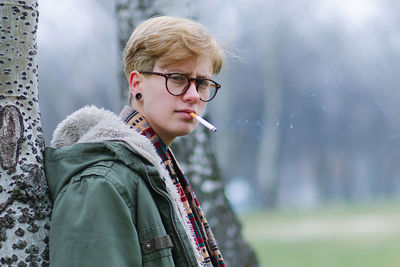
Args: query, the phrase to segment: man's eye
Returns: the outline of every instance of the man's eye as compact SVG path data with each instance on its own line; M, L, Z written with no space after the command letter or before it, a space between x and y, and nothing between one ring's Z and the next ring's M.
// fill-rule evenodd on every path
M174 81L178 82L182 81L186 81L186 77L182 75L174 75L170 76L170 80L171 79Z
M201 80L203 81L199 81L199 87L206 88L208 88L210 86L210 82L207 80Z

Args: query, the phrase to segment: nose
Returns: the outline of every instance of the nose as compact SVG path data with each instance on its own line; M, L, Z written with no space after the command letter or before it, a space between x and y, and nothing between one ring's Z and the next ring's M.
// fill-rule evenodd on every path
M196 82L195 80L191 80L189 84L189 87L186 92L183 96L183 100L186 101L198 102L200 98L199 94L198 94L196 86Z

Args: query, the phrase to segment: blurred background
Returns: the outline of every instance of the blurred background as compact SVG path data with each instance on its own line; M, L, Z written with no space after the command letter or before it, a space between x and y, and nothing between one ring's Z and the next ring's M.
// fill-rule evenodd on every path
M244 235L256 251L261 266L400 266L400 216L398 211L400 207L400 95L399 85L400 55L400 2L393 0L289 0L285 1L271 0L205 0L196 4L196 19L206 26L219 41L227 46L230 55L220 75L214 78L223 85L216 98L208 105L208 117L218 129L212 138L225 186L226 194L242 221ZM80 107L91 104L104 107L118 114L127 100L122 102L118 75L121 68L114 1L96 0L40 0L39 47L39 89L42 124L47 145L58 122ZM179 15L180 7L175 5L169 7Z

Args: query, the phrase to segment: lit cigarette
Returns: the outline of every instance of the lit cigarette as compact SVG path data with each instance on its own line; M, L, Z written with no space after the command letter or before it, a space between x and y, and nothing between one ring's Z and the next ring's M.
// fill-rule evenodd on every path
M217 128L199 116L192 112L191 114L190 112L190 116L197 120L197 121L210 130L214 132L218 131L217 130Z

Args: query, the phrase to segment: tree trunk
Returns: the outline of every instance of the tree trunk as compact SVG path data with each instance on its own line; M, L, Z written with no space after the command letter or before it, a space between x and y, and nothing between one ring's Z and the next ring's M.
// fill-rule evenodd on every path
M254 252L244 239L241 232L241 225L233 210L229 201L225 196L223 179L215 155L213 140L210 131L204 127L198 126L201 127L189 136L177 139L173 145L173 149L193 187L200 202L203 210L211 227L227 266L240 267L246 266L251 267L258 266L257 258Z
M121 50L120 57L122 63L122 52L132 32L137 25L148 18L159 15L170 15L172 16L177 15L187 17L192 13L193 3L189 0L174 0L176 1L166 0L116 0L116 8L118 23L118 37L120 52ZM122 101L127 101L129 93L127 80L122 67L119 72L120 79L121 97ZM181 8L176 8L178 6Z
M261 203L263 207L274 208L278 205L280 176L280 163L279 163L281 147L281 128L279 124L281 120L284 94L281 82L279 61L277 57L279 56L279 37L278 32L279 22L280 4L276 1L271 1L266 4L268 12L263 21L263 33L270 38L269 42L262 43L263 49L259 49L263 52L261 58L269 59L260 62L260 67L264 72L264 78L263 82L265 86L264 95L263 94L264 101L263 110L261 116L268 126L268 130L263 131L260 140L260 145L257 154L257 186L261 192Z
M37 0L26 1L9 0L0 2L0 166L0 259L1 265L16 266L48 266L48 236L50 209L46 183L43 168L43 151L45 143L42 134L38 101L38 84L36 55L37 51L36 37L38 21L38 7Z
M244 240L241 234L241 226L233 211L229 202L224 193L224 186L220 172L218 167L209 132L206 128L200 126L193 134L176 140L173 150L189 179L200 201L209 223L212 228L227 266L258 266L256 257L253 251ZM194 11L196 7L193 1L187 0L183 1L145 0L140 1L122 0L117 0L117 7L119 40L121 55L125 45L129 38L132 31L139 23L148 18L157 15L166 15L186 17L193 17ZM121 93L123 101L128 99L128 87L125 75L121 70Z

